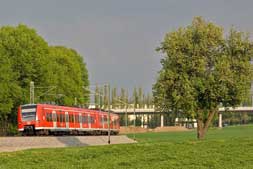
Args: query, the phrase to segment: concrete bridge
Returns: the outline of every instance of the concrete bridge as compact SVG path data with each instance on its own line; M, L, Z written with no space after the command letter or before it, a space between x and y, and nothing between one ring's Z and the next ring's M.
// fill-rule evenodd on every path
M161 127L164 127L164 113L157 111L155 111L154 105L153 108L141 108L133 109L135 108L119 109L111 109L114 113L119 114L133 115L135 116L141 114L144 115L155 114L160 114L161 122ZM219 116L218 123L218 127L222 128L222 114L228 112L240 113L242 112L253 113L253 107L237 107L233 108L231 107L227 108L221 107L223 108L219 108L219 113L218 118ZM142 125L144 120L144 119L143 115L141 120L142 121ZM137 117L133 117L135 118ZM141 126L143 127L143 125Z

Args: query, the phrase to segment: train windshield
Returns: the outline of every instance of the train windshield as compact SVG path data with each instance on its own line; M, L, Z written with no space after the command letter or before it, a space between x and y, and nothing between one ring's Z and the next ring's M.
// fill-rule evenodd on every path
M37 105L24 105L22 106L21 107L22 121L32 121L36 120L36 113Z

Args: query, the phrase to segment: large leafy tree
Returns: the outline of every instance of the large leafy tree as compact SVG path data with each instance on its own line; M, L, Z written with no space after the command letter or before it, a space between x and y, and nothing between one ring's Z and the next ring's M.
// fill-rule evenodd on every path
M154 100L157 107L162 111L180 112L189 117L196 118L198 123L197 132L197 138L202 139L207 131L208 127L212 120L220 105L227 107L239 105L248 94L252 75L250 61L252 54L252 45L247 34L231 29L226 38L222 28L210 22L206 22L200 16L193 19L192 24L184 28L180 28L173 32L166 34L165 38L158 50L165 54L161 61L162 67L156 83L153 87Z
M128 104L128 99L126 95L126 90L123 88L121 88L120 92L120 96L119 97L122 102L120 102L120 108L122 108L122 109L126 107L126 104Z
M56 87L56 92L54 97L59 104L66 105L74 105L75 100L77 100L79 104L83 104L88 102L89 98L89 91L85 90L89 85L88 76L88 72L82 58L75 50L60 46L50 47L49 51L50 63L47 65L50 66L50 72L48 72L48 76L45 80L49 81L51 85Z
M34 80L35 87L42 87L35 89L35 103L46 102L44 101L57 102L66 105L74 105L75 99L76 97L79 104L87 103L89 99L89 92L83 89L89 85L87 69L82 57L75 50L62 47L49 47L46 41L42 37L37 34L35 30L21 24L15 27L9 26L0 27L0 106L0 120L5 120L16 123L16 113L18 105L29 103L29 92L30 82ZM49 86L55 86L54 90L47 92Z
M139 101L140 99L138 95L137 89L135 86L133 92L132 98L133 96L133 103L135 108L139 108L136 106L139 105Z
M31 29L24 25L20 25L16 27L7 26L0 28L0 35L1 55L7 57L10 62L12 71L7 74L15 73L15 78L19 87L22 89L22 97L18 100L14 100L19 104L27 103L29 99L29 87L30 81L34 81L36 85L42 86L46 86L45 82L43 79L45 76L44 72L46 72L47 66L48 46L46 42L38 35L34 29Z
M11 126L5 124L12 123L16 126L16 115L18 105L28 103L29 99L29 85L30 81L34 81L37 85L44 86L48 85L42 80L45 74L47 68L46 63L48 51L48 46L46 42L38 35L34 29L31 29L24 25L18 25L17 27L5 26L0 28L0 64L1 70L0 85L1 89L0 96L0 114L3 121L0 124L1 127ZM37 93L40 94L39 90Z
M9 58L2 54L0 54L0 78L0 122L7 121L8 115L10 115L12 109L15 104L15 99L19 99L18 95L20 95L21 91L19 86L17 84L15 73L12 71L11 66L11 62ZM2 51L0 46L0 52Z

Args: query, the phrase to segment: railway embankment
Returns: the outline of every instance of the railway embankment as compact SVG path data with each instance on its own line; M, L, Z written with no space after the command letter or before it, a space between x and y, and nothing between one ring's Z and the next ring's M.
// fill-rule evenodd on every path
M51 148L62 147L81 146L87 146L104 145L108 145L108 136L56 136L58 137L53 136L43 137L36 136L34 137L0 137L0 152L4 152L15 151L34 148ZM124 135L120 135L116 136L110 136L111 144L120 144L135 143L135 141L131 139Z

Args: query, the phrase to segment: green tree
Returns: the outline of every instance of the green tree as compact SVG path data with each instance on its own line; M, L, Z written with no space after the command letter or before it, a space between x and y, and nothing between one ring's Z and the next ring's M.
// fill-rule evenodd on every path
M100 92L99 87L96 83L95 94L95 99L94 97L95 106L96 108L100 107L100 99L99 101L100 97Z
M103 94L104 96L104 91L103 87L100 87L99 92L100 90L99 94L100 98L100 108L104 108L104 99Z
M239 105L247 95L249 90L252 75L251 71L250 58L252 55L252 45L247 34L231 29L227 38L224 37L222 28L212 23L204 21L201 17L195 17L191 25L184 28L179 28L177 31L166 34L165 38L158 50L165 54L165 57L161 60L162 68L156 83L153 87L153 92L155 99L155 103L160 110L167 111L180 112L189 117L196 118L198 123L197 132L197 138L202 139L207 131L208 127L212 120L214 115L218 112L218 108L221 104L226 107Z
M5 26L0 29L0 37L1 55L5 56L10 60L11 64L12 71L15 73L15 77L17 81L18 86L21 87L23 95L20 99L14 101L17 101L15 105L26 103L28 103L29 97L29 87L30 81L34 81L36 85L44 86L48 85L45 80L45 72L48 72L48 66L47 68L48 58L48 46L46 42L38 35L35 30L28 27L24 25L18 25L17 27Z
M128 104L126 105L128 108L129 100L129 95L127 90L125 90L125 94L126 92L125 97L125 98L124 102Z
M88 73L87 69L82 57L75 50L62 47L49 47L46 41L37 34L35 30L21 24L16 27L6 26L0 28L0 72L1 70L0 79L0 118L3 119L10 118L7 120L16 124L16 113L18 105L29 103L29 92L30 82L33 81L36 87L44 87L55 86L56 90L51 90L49 94L44 90L35 88L35 101L36 103L48 101L56 101L61 104L68 105L74 105L75 98L78 98L79 105L85 103L89 100L89 92L82 89L89 86Z
M118 88L114 87L111 92L111 99L112 103L111 101L112 108L116 108L119 102L118 103L117 93L117 89Z
M16 76L11 67L11 64L10 59L2 54L1 53L1 48L0 46L0 73L1 71L0 76L0 127L2 123L3 127L5 127L5 124L7 124L8 117L11 113L12 110L15 105L15 101L18 99L22 99L19 96L21 92L21 88L17 85Z
M147 109L148 107L149 109L152 104L152 96L149 92L145 98L145 104L147 105Z
M136 88L135 86L133 93L133 103L135 108L137 108L137 105L139 105L139 100L138 93Z
M60 94L62 96L55 99L59 104L66 105L70 105L68 106L74 105L75 99L76 97L79 104L84 104L88 102L89 98L89 91L82 88L88 88L89 84L88 79L88 73L85 65L82 58L75 50L60 46L55 47L50 47L50 52L49 54L51 62L49 64L51 68L47 78L48 83L56 86L56 95Z
M104 85L104 98L103 96L104 109L107 109L108 107L108 98L109 94L108 87L107 85Z
M141 87L139 87L138 90L138 103L140 108L143 108L143 98L144 96L143 91Z
M24 104L28 103L29 99L29 87L30 81L34 81L36 85L47 86L49 85L43 80L45 76L44 72L48 72L47 62L48 58L48 46L46 42L37 34L35 30L28 27L24 25L18 25L17 27L5 26L0 28L0 56L1 78L0 106L1 104L0 112L5 124L8 123L7 127L8 126L16 126L16 122L17 108L20 104ZM38 96L40 93L38 90Z
M122 102L120 102L120 108L125 108L123 107L128 106L125 104L128 104L128 102L126 98L126 90L123 88L121 88L120 96L119 97Z

